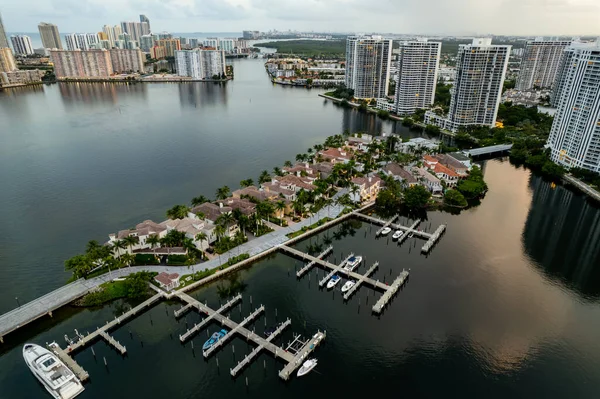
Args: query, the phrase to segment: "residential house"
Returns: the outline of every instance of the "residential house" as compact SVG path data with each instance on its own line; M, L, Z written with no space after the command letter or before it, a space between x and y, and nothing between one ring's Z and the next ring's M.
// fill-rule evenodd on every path
M167 228L150 220L146 220L136 225L135 229L122 230L115 234L109 234L109 244L113 244L117 240L122 240L128 236L136 237L138 240L137 244L126 248L126 252L147 247L146 241L150 235L155 235L161 238L165 236L167 232Z
M251 201L247 199L238 198L230 197L223 200L219 201L219 204L223 207L228 207L233 210L238 209L242 212L241 213L247 216L250 216L256 212L256 204Z
M318 152L319 155L325 160L333 164L338 163L347 163L353 158L353 154L350 148L329 148Z
M232 193L232 197L235 198L249 197L261 202L267 200L278 198L278 194L265 191L254 186L250 186L236 190Z
M218 222L217 221L221 215L227 214L232 212L232 208L221 204L217 205L213 203L207 202L193 208L192 207L192 212L196 214L201 213L204 215L204 220L209 222L214 225ZM226 230L225 235L232 237L239 231L239 227L236 223L232 223Z
M191 239L198 249L204 249L217 240L217 237L215 233L215 225L206 220L203 220L197 217L187 217L182 219L169 219L160 223L160 225L165 227L167 231L176 230L185 234L186 237ZM196 239L196 236L200 233L204 233L207 238L201 241Z
M454 187L458 183L460 176L456 172L451 169L440 163L436 163L431 169L435 174L438 178L445 182L447 187Z
M443 188L440 179L428 171L427 169L419 167L414 167L411 171L415 173L417 177L421 184L425 186L431 193L435 195L443 193Z
M306 191L313 191L316 187L312 184L310 179L293 175L287 175L283 176L277 176L273 177L271 182L262 184L261 187L266 191L281 194L286 199L293 202L296 198L296 193L303 189Z
M417 151L422 151L437 152L439 148L439 143L423 138L412 138L407 142L398 142L396 145L396 150L400 152L407 153L414 153Z
M292 174L300 177L304 177L310 180L314 180L317 178L317 174L315 170L311 167L309 163L298 163L291 167L284 167L282 170L288 174Z
M382 186L382 180L378 176L374 175L375 176L360 177L356 177L351 179L352 183L358 186L360 195L361 201L368 201L375 200Z
M170 273L162 272L156 276L155 279L160 285L161 287L167 291L175 290L180 284L179 280L180 278L179 274L175 273Z
M408 187L411 187L415 185L419 184L418 181L413 174L400 165L396 163L389 163L383 168L383 172L389 176L391 176L396 180L401 182Z
M312 165L312 168L316 173L320 179L326 179L332 174L333 168L333 164L329 162L322 162L320 163L316 163Z
M453 169L455 168L451 164L457 165L455 161L460 163L464 165L467 169L467 171L471 169L472 165L471 160L468 156L463 153L459 152L455 152L451 153L445 154L448 160L449 165L445 165ZM456 172L460 174L460 173L457 169ZM454 166L457 167L459 166Z
M373 137L367 134L363 134L359 137L357 136L349 137L347 141L347 145L354 150L364 152L368 151L369 144L373 143Z

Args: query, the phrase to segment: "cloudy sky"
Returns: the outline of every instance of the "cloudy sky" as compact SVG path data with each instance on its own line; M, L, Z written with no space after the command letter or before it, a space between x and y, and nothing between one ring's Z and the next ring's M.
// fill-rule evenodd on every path
M301 0L21 0L0 0L0 9L7 32L35 32L40 21L52 22L58 25L61 32L96 32L105 24L113 25L125 20L137 20L141 12L149 17L153 31L194 32L239 32L243 30L288 30L355 32L384 32L397 33L470 35L477 34L570 35L600 35L600 1L596 0Z

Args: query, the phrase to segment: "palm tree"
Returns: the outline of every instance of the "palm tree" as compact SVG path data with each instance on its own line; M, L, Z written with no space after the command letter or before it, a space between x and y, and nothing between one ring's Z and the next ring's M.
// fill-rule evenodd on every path
M122 249L126 249L127 245L123 240L117 240L113 242L113 252L117 258L120 258L120 250Z
M131 252L133 251L132 246L133 248L133 245L137 244L139 240L138 237L132 236L128 236L123 239L124 243L128 245L130 249L130 253Z
M285 202L282 200L280 200L276 202L274 206L276 211L281 211L280 226L282 226L283 220L283 211L285 210L286 206Z
M224 199L230 196L230 189L228 186L224 186L219 188L218 188L216 192L216 198L219 199Z
M299 162L303 162L305 159L305 155L303 154L297 154L295 158L296 161Z
M160 240L158 236L159 235L153 234L146 239L146 244L149 244L151 249L153 249L159 245Z
M120 259L123 264L129 267L131 267L131 265L134 261L135 260L135 256L134 255L129 253L124 253Z
M166 213L167 217L171 219L181 219L185 218L190 211L189 207L185 205L175 205L173 208L169 209Z
M202 245L203 241L207 240L207 235L203 232L201 232L197 234L195 238L196 240L200 241L200 245L202 248Z
M273 212L273 207L271 203L267 201L262 201L264 202L260 202L257 206L257 213L263 216L263 217L266 216L269 223L269 220L270 216Z
M360 191L359 187L355 184L352 184L351 188L350 186L350 191L353 195L353 200L356 196L356 194L360 192ZM358 201L360 204L360 197Z
M335 202L330 198L326 198L323 202L324 206L328 207L327 208L327 212L328 218L330 215L330 206Z
M312 148L308 148L307 151L308 154L312 154L313 150Z
M250 221L249 217L243 214L241 214L237 219L238 226L242 229L243 235L246 236L245 231L246 228L249 227L250 223Z
M224 235L225 233L225 228L221 225L220 224L215 227L215 234L218 238L219 242Z
M274 167L273 172L274 175L278 176L282 176L283 174L282 170L278 167Z
M232 213L225 213L221 215L217 218L217 223L223 226L228 231L230 225L234 223L235 222L235 218Z
M253 185L254 184L253 179L249 178L244 180L243 179L240 183L240 186L243 187L248 187Z
M261 172L261 173L258 180L259 184L265 183L269 181L271 178L267 170L265 170Z
M292 162L288 160L287 159L284 163L284 166L289 168L292 167Z
M195 207L204 203L209 202L209 199L206 197L202 195L200 195L191 199L191 205Z

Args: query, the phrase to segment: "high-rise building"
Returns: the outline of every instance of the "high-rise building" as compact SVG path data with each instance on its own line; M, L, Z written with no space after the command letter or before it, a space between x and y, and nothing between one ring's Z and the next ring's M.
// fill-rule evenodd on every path
M143 35L140 39L140 48L147 53L154 44L154 39L152 35L148 34L147 35Z
M131 50L129 49L110 49L110 56L114 73L144 72L144 60L143 55L140 49Z
M220 75L225 73L225 53L221 50L204 50L197 49L193 50L184 50L176 51L175 55L176 69L178 76L184 76L191 77L194 79L209 79L216 75Z
M206 47L211 47L218 50L221 49L220 46L220 42L219 38L213 37L209 37L204 40L203 41L203 46Z
M574 43L564 50L564 55L559 68L554 95L557 109L547 144L551 150L551 160L566 167L578 167L600 172L600 42L594 43Z
M11 40L15 54L26 55L30 55L34 53L33 48L30 37L25 35L12 35Z
M132 39L139 42L141 37L141 36L150 34L150 27L149 22L121 22L121 29L123 33L128 33Z
M400 115L412 115L416 109L426 108L432 105L434 101L440 55L441 51L441 42L430 42L425 39L423 40L401 42L400 45L397 66L397 82L395 94L395 112Z
M106 37L105 41L107 39L109 43L111 48L115 46L114 45L115 40L118 40L118 35L115 35L115 33L114 28L104 24L103 28L103 32Z
M159 46L154 46L150 48L150 57L157 60L164 59L166 56L166 51L165 47Z
M8 38L4 27L1 14L0 15L0 48L8 48L9 46Z
M0 50L0 72L11 72L17 70L16 62L15 62L13 54L9 47L2 47Z
M66 36L65 34L65 39L67 50L72 51L78 49L78 45L75 36L75 34L67 34Z
M472 44L466 44L459 45L457 60L456 80L451 90L451 99L448 117L440 117L429 110L425 115L425 123L433 124L454 132L465 126L484 126L495 127L495 124L508 62L511 45L491 45L491 38L478 38L473 40Z
M71 51L67 50L51 50L51 59L54 65L56 77L60 79L65 78L94 78L99 77L103 78L108 77L113 74L112 62L109 51L105 50L90 50L86 51L78 50Z
M249 40L258 39L260 36L260 32L258 31L243 31L243 38L247 40Z
M141 34L146 35L151 33L150 21L144 14L140 15L140 23L145 23L147 27L147 31L145 31Z
M173 37L173 35L171 33L164 31L160 33L158 33L158 40L167 39L172 39Z
M62 49L62 43L60 37L59 31L57 26L51 23L41 22L38 26L39 31L43 47L53 49Z
M224 38L219 40L219 49L223 50L227 52L233 52L236 46L236 39L234 38Z
M519 90L526 90L534 88L551 88L555 80L563 53L564 49L572 43L569 41L545 41L541 39L537 39L534 41L528 41L524 50L524 54L521 62L519 75L516 84L515 88Z
M86 41L89 48L91 48L95 45L99 43L99 38L97 33L87 33L86 36Z
M346 69L345 82L347 87L353 89L355 98L380 98L387 97L391 62L392 39L385 39L380 36L348 36L346 44Z
M161 46L165 48L167 57L174 57L175 55L175 51L181 50L181 47L179 39L160 39L155 43L159 46Z
M75 33L65 35L65 39L67 47L67 50L72 51L79 49L82 50L88 50L92 48L97 48L99 43L98 34L94 33Z

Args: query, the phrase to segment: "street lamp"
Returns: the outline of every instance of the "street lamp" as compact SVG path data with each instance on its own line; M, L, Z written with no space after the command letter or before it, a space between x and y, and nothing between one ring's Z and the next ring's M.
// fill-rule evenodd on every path
M18 297L15 297L16 302L17 302L19 308L21 306L19 301Z

